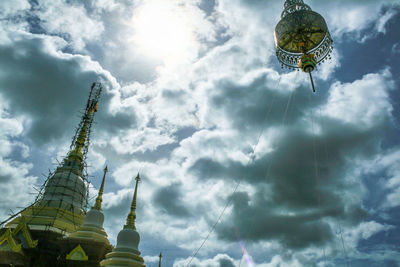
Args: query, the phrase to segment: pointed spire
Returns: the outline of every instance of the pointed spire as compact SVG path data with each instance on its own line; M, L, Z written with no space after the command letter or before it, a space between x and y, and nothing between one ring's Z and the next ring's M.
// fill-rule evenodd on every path
M162 254L160 251L159 258L159 267L161 267L161 264Z
M90 131L94 116L94 114L98 109L98 102L102 89L102 85L99 83L93 83L86 106L84 114L78 127L78 134L74 138L72 143L67 157L64 162L69 166L72 161L77 161L80 168L83 169L83 162L88 148L90 133Z
M82 155L83 151L82 151L85 146L86 138L87 140L87 135L89 128L90 121L93 113L97 111L97 109L91 108L86 108L85 114L84 115L82 119L83 123L78 136L73 145L73 150L74 152L80 154L78 155ZM97 107L97 102L96 105Z
M101 185L99 190L98 195L96 199L95 206L94 204L93 209L102 210L101 206L102 204L102 198L104 190L104 186L106 175L107 171L108 173L108 169L107 164L105 168L104 167L104 172Z
M84 167L84 155L83 151L88 134L90 126L90 118L93 116L87 110L81 122L82 125L79 132L78 136L74 142L71 146L71 148L67 156L64 160L63 165L66 166L72 166L76 168L81 173Z
M140 176L138 172L136 179L135 177L136 182L135 189L132 202L131 205L130 213L128 214L127 219L126 226L125 224L124 229L128 228L135 229L136 229L135 225L136 215L136 203L137 195L138 183L140 180Z
M83 149L85 144L87 133L89 121L90 111L87 111L85 115L83 121L84 119L83 125L76 140L74 144L74 150L79 153L82 153L82 149Z

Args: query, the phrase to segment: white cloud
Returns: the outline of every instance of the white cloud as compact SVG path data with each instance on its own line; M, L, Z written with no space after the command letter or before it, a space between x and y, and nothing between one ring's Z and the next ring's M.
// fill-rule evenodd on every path
M326 63L322 63L321 65L317 67L313 74L314 75L319 78L325 80L332 78L332 76L335 70L339 69L341 66L341 57L339 52L338 52L335 48L331 54L331 60L327 59L326 61L328 61Z
M381 33L386 34L386 26L387 22L393 18L397 13L396 11L390 9L384 13L382 17L381 15L376 23L376 24L375 28L377 32Z
M193 258L191 264L191 266L206 267L230 267L237 266L238 262L233 259L227 255L225 254L217 254L213 259L209 259L201 260L197 258ZM175 261L173 266L176 267L182 267L186 266L190 259L179 259Z
M258 265L256 266L263 267L278 267L283 266L294 267L298 267L305 266L296 259L294 259L290 261L284 260L281 256L277 255L272 258L271 262L264 264Z
M149 266L149 263L155 264L157 263L158 265L159 260L159 256L144 256L143 258L147 266L148 264Z
M393 45L392 48L392 53L395 54L400 54L400 43L397 43Z
M125 8L124 4L115 0L92 0L91 3L94 6L98 9L102 11L105 11L110 12L115 10L116 9L123 9Z
M248 148L252 147L250 143L239 143L234 141L240 138L236 133L229 131L215 131L203 130L198 132L197 132L192 136L182 141L179 148L174 151L174 155L185 162L185 165L189 166L198 159L201 158L208 157L220 161L232 160L242 162L243 164L247 163L249 156L244 154L243 149L247 146Z
M83 50L88 42L93 42L98 40L103 31L104 26L98 17L93 18L88 15L83 5L68 3L63 0L45 0L40 2L35 13L41 20L41 25L48 33L57 34L61 36L66 35L71 39L70 45L75 49L79 51Z
M389 8L383 15L380 13L384 7L390 6L392 4L398 4L397 0L390 0L374 1L370 0L362 1L362 5L359 0L338 0L340 1L328 2L329 3L317 1L310 4L313 9L324 16L327 21L329 27L334 35L334 39L340 39L344 38L345 34L351 34L350 37L362 42L380 32L385 34L386 23L392 18L395 13ZM361 32L369 27L374 27L374 32L365 33L365 36L361 35Z
M18 141L13 140L13 138L18 138L24 130L23 122L24 122L23 118L16 118L9 115L3 101L0 105L0 189L2 193L0 196L0 216L1 220L7 218L10 210L17 212L30 203L33 199L33 195L30 194L37 179L29 173L33 166L31 163L26 163L22 161L28 156L29 152L28 148L23 144ZM15 152L18 148L22 148L22 152L19 159L10 159L11 153Z
M390 116L393 109L389 96L389 91L393 89L394 85L390 71L386 69L381 72L376 74L365 74L361 80L357 80L351 83L343 84L339 82L334 83L330 89L328 102L324 109L324 113L331 117L348 123L352 123L366 127L373 127L378 122Z
M381 224L374 221L370 221L366 222L363 222L359 225L358 226L348 230L344 231L343 236L345 243L345 244L347 248L351 254L355 253L356 254L358 253L357 248L356 250L358 243L362 240L366 240L379 233L382 232L388 231L394 229L394 226Z
M369 173L373 173L375 174L384 172L384 176L379 179L381 180L380 185L383 189L388 191L383 202L380 207L386 210L400 206L400 167L398 163L400 159L400 151L396 148L382 155L379 155L371 164L371 166L368 170Z
M14 1L0 1L0 42L5 43L10 42L8 36L8 32L15 32L24 31L28 29L28 23L24 19L24 15L28 12L30 8L30 3L26 0L16 0Z
M139 132L135 129L136 130L128 130L121 133L123 135L120 137L115 137L110 140L110 143L118 153L127 154L131 154L137 152L144 152L148 150L153 151L158 147L162 145L174 143L176 141L169 134L161 132L163 131L159 129L146 128Z
M5 18L14 16L18 14L20 14L24 11L27 11L30 7L29 1L27 0L14 0L12 1L1 1L0 4L0 17Z
M389 92L394 86L390 69L365 75L361 79L345 83L338 81L331 86L327 103L317 104L307 100L302 91L306 81L298 82L298 73L280 74L272 69L276 61L272 33L282 8L280 1L218 1L214 11L209 17L198 7L199 1L173 1L177 16L186 11L189 18L183 20L197 36L182 48L181 55L186 59L171 67L161 60L149 61L149 56L142 53L131 41L136 32L132 18L139 2L93 0L86 4L57 1L41 1L40 8L35 11L48 34L56 34L60 37L42 36L41 58L50 55L57 63L73 62L78 74L73 80L82 83L79 73L88 72L103 76L111 87L105 90L94 141L89 156L93 172L102 169L105 161L109 162L113 179L108 179L110 191L104 195L105 227L113 243L122 227L133 191L132 179L139 170L143 178L139 192L138 229L141 234L169 244L173 244L189 254L199 246L220 213L235 185L235 171L254 171L257 179L257 170L240 168L247 163L262 124L249 125L260 111L256 107L269 107L261 93L272 94L279 90L277 96L285 100L294 90L297 95L288 115L295 118L284 126L280 125L282 115L278 110L273 119L278 120L278 126L268 122L255 159L260 160L276 150L277 142L286 134L299 133L310 124L308 109L323 106L325 116L354 127L363 126L366 133L391 117L392 108ZM338 41L347 34L359 40L359 32L374 24L374 31L385 33L387 21L394 16L389 11L379 17L376 12L382 5L393 1L370 1L366 4L357 4L353 1L325 2L311 3L314 10L323 14ZM272 260L253 266L307 266L322 257L322 253L312 248L297 252L287 249L276 240L264 239L249 245L249 250L257 253L252 257L261 262L267 257ZM238 245L214 233L194 261L199 266L222 266L221 260L236 266L239 260L222 253L238 254ZM352 205L359 207L366 190L359 180L364 166L360 158L346 160L352 167L335 180L345 202L343 210ZM23 150L23 157L29 157L29 148L24 143L10 142L9 136L18 138L26 132L23 121L6 116L1 119L6 137L1 140L1 155L7 156L18 147ZM392 227L374 222L365 222L345 228L346 237L355 248L359 240L368 238ZM271 198L273 187L265 177L254 184L247 179L239 189L248 194L250 206L257 205L258 201ZM196 175L189 169L200 158L210 158L229 170L212 180L204 173ZM188 211L184 217L171 214L166 207L156 203L155 196L166 188L177 188L175 202ZM30 183L36 180L28 174L33 165L14 160L7 159L0 161L5 174L15 173ZM342 61L339 49L335 51L333 64L324 64L316 75L329 83ZM387 197L388 206L395 207L400 186L397 169L389 177L388 188L392 191ZM10 41L38 39L36 34L23 34ZM290 212L284 203L272 207L281 213ZM159 259L155 256L145 256L146 262L155 263ZM241 109L248 111L248 117L237 123L244 113L236 112ZM29 55L29 49L17 51L21 57ZM178 259L173 266L183 266L187 260ZM9 13L22 12L27 8L22 5ZM292 212L293 216L308 214L307 210ZM155 244L144 239L140 242L150 248ZM233 210L229 207L223 219L229 218ZM58 146L48 154L62 153ZM394 153L390 165L394 165L398 155ZM66 74L70 69L64 66L59 72ZM326 173L331 171L329 166L320 166ZM324 135L323 127L318 124L319 134ZM299 188L286 182L285 188ZM6 203L2 211L11 206L16 203ZM172 205L173 198L163 201ZM382 137L377 134L376 144ZM322 218L327 222L332 224L329 218ZM279 200L285 203L286 195ZM259 252L261 246L266 255ZM74 52L66 53L72 47Z

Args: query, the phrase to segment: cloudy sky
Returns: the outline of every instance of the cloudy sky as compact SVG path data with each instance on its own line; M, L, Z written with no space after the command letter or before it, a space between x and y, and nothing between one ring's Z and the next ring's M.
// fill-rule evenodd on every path
M273 31L280 17L284 1L268 0L1 0L0 8L0 219L31 203L49 171L65 156L93 81L101 81L105 87L94 127L88 162L93 195L99 186L103 168L108 163L109 171L104 200L105 228L113 244L124 223L133 191L133 179L139 171L142 177L139 192L137 226L142 238L140 248L148 266L156 266L158 252L163 251L164 266L200 266L211 266L397 266L400 261L400 100L400 5L398 0L358 0L306 1L313 9L325 17L334 40L334 56L315 71L317 93L313 95L305 73L281 70L274 53ZM191 257L208 235L207 240L195 256Z

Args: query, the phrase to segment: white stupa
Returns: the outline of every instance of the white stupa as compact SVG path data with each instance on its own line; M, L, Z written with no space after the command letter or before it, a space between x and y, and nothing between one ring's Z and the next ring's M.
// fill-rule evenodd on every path
M108 241L107 235L103 227L104 219L104 215L102 211L102 198L104 190L104 186L106 175L108 170L107 165L104 170L104 173L102 181L95 204L91 209L86 215L84 223L77 231L71 234L66 238L73 239L87 239L108 244L109 244L109 239Z
M100 262L100 266L119 267L145 267L144 261L138 248L140 240L140 236L136 229L135 223L136 215L136 204L138 184L140 180L139 173L136 178L136 184L132 202L130 211L127 217L127 221L123 229L119 233L117 239L117 244L115 248L111 252L107 254L104 260Z

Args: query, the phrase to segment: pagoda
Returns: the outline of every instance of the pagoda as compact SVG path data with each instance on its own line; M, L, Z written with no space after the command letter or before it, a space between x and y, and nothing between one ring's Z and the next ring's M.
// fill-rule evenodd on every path
M99 83L93 83L84 113L78 127L67 155L54 172L49 175L34 203L8 219L0 225L0 261L0 266L63 266L58 263L61 255L61 239L79 229L85 221L88 190L87 192L88 183L85 173L85 160L88 149L91 126L98 107L98 102L103 86Z
M20 266L27 267L62 267L66 266L75 267L123 266L146 267L138 249L140 238L135 226L137 193L140 176L136 176L136 185L129 215L125 226L118 236L117 245L113 248L103 227L104 219L102 205L105 182L108 168L105 167L101 184L95 203L87 213L86 209L88 202L88 182L85 168L92 123L98 108L98 102L103 86L99 83L94 83L91 88L85 111L80 122L67 155L54 172L49 175L34 203L0 224L0 267Z
M136 182L135 189L131 206L130 211L127 217L126 223L123 228L119 233L117 239L117 244L115 248L111 252L106 255L104 260L100 262L100 266L113 267L123 266L126 267L146 267L144 261L138 248L140 240L140 236L136 229L135 220L136 222L136 205L138 185L140 178L139 173L136 178Z
M68 235L60 240L61 248L61 256L58 260L67 266L98 266L99 262L104 258L105 254L111 251L112 247L108 239L107 234L103 228L104 216L102 209L102 198L107 170L109 169L105 166L103 178L95 204L86 215L84 224L76 231Z

